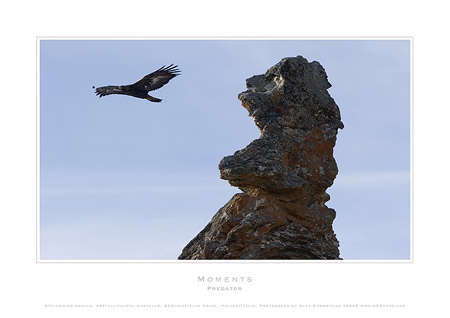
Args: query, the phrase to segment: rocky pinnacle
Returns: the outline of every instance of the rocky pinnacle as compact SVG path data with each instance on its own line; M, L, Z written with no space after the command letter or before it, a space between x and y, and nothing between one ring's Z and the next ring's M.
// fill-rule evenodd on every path
M316 61L310 63L302 56L283 59L264 74L251 77L246 81L247 91L240 93L238 97L261 132L260 138L251 142L248 146L222 159L219 165L220 177L243 191L234 196L217 212L206 226L183 250L178 259L339 259L339 244L332 227L337 212L324 204L330 199L325 190L333 184L338 171L333 152L338 129L343 128L338 107L326 90L331 87L324 68Z

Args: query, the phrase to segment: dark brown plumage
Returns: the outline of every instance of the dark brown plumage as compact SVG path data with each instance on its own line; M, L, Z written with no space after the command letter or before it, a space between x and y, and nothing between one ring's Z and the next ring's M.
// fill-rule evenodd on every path
M128 95L139 98L146 99L153 102L160 102L163 100L148 95L148 92L155 90L160 88L169 82L169 81L180 73L176 66L172 64L168 66L164 66L152 73L145 76L141 79L135 83L130 85L116 86L109 86L99 87L95 89L97 95L101 97L112 94L117 94Z

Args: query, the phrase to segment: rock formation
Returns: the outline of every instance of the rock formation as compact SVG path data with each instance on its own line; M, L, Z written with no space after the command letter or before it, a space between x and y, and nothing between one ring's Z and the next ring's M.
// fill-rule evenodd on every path
M324 204L331 198L325 191L333 182L338 172L333 153L338 128L343 128L338 107L327 91L330 86L324 68L316 61L310 63L302 56L283 59L264 73L247 79L247 90L239 95L239 99L252 117L261 132L260 138L252 142L245 148L223 158L219 164L220 177L243 191L236 195L217 212L209 223L183 250L178 259L339 259L339 244L332 227L336 212Z

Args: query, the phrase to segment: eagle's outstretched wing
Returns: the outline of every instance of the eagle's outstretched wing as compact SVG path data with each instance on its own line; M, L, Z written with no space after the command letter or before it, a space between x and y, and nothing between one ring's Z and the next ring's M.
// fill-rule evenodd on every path
M102 97L106 95L115 94L127 94L118 86L106 86L102 87L99 87L95 89L95 92L97 96Z
M164 66L152 73L145 76L134 84L132 84L135 88L144 90L148 92L155 90L160 88L169 82L173 78L178 75L180 71L176 68L179 66L172 64L168 66Z

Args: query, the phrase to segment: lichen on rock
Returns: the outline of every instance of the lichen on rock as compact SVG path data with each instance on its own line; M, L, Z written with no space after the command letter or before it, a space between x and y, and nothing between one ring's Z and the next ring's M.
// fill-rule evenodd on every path
M246 80L247 91L240 93L238 97L261 132L260 138L251 142L248 146L222 159L219 165L220 177L243 191L237 194L215 214L211 221L183 250L178 259L339 259L339 244L332 227L336 212L324 204L330 199L325 190L332 185L338 171L337 165L332 155L338 130L343 128L338 107L327 91L331 87L324 69L317 61L311 62L300 56L283 59L262 75L256 75Z

